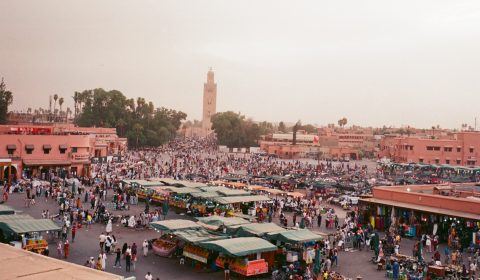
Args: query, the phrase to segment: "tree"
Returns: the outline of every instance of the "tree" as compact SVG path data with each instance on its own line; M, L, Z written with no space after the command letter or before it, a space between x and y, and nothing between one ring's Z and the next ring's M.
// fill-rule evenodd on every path
M278 129L278 131L282 133L286 133L287 131L287 129L285 124L282 120L279 124Z
M0 83L0 124L6 124L8 120L8 109L9 105L11 105L13 101L13 93L7 90L4 81L3 77Z
M134 147L151 146L155 147L163 144L174 138L183 121L187 116L184 112L163 108L155 108L154 104L145 100L144 98L131 99L127 99L121 92L116 90L107 91L101 89L87 90L76 94L78 101L78 115L74 122L80 126L92 126L115 127L119 136L127 138L130 146Z
M338 121L338 125L343 128L347 123L347 121L348 123L347 118L343 117L345 118L343 118L339 120Z
M310 134L314 134L318 132L317 128L314 126L310 124L308 124L303 126L302 125L302 129L306 131L306 132Z
M260 136L260 127L251 120L246 120L245 116L229 111L215 114L212 118L212 128L215 132L217 136L217 140L220 145L225 145L231 148L238 148L249 147L255 145Z
M61 116L62 114L62 106L64 102L64 98L62 97L60 97L59 100L59 105L60 109L59 110Z
M58 94L54 94L54 98L53 96L54 102L54 116L56 116L56 105L58 98Z

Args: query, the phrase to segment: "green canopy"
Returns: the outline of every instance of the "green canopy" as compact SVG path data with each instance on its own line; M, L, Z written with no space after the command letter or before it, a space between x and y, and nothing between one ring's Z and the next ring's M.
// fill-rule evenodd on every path
M21 219L17 220L4 221L0 222L0 228L1 230L17 234L21 234L25 233L34 232L57 231L60 231L62 228L49 219Z
M263 239L255 237L246 237L244 238L236 238L205 242L200 243L200 247L201 246L207 249L223 253L232 256L240 257L245 256L252 254L264 252L269 252L277 250L277 247L269 242Z
M195 222L189 220L179 219L175 219L171 220L166 220L154 222L150 222L150 226L157 230L168 231L172 231L186 229L196 229L201 228L201 226Z
M203 191L208 192L215 192L222 191L226 190L226 191L230 190L229 188L222 186L210 186L206 187L203 187L199 188Z
M251 223L249 221L242 218L231 217L227 217L215 215L208 217L201 217L196 219L201 223L211 227L219 227L220 225L224 225L228 227L230 226L247 224Z
M244 196L251 195L251 193L243 190L228 189L226 190L222 190L216 191L219 193L225 196Z
M12 221L25 220L31 220L35 219L31 216L26 214L17 215L19 214L15 214L13 215L0 215L0 222Z
M182 187L182 188L171 186L166 186L165 189L169 190L172 192L179 194L188 194L202 192L200 189L196 188L192 188Z
M323 239L324 238L320 235L314 233L309 230L305 229L300 229L298 230L287 230L287 231L267 233L267 239L272 240L276 240L281 241L287 243L303 242L316 241Z
M228 237L224 235L215 235L208 232L204 229L183 229L185 230L180 230L172 232L177 236L177 237L187 242L195 243L224 239Z
M11 215L15 214L15 210L12 208L8 206L1 204L0 205L0 215Z
M242 203L260 201L270 201L271 199L266 196L254 195L250 196L238 196L222 197L214 198L215 201L221 204L225 204Z
M216 192L212 192L208 191L210 192L197 192L191 193L191 196L195 198L204 198L202 199L211 198L219 197L223 196Z
M274 223L251 223L249 224L237 225L228 227L229 232L233 233L235 236L244 237L248 237L257 236L261 237L269 233L284 231L285 229L279 226Z

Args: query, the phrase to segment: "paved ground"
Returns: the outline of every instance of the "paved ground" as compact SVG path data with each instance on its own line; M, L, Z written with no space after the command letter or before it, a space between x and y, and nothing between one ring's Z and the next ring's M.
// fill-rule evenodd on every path
M123 269L113 268L114 256L112 255L107 258L107 271L113 273L125 276L135 276L139 279L144 279L144 276L148 270L156 277L162 279L206 279L223 279L222 273L197 272L191 267L179 265L178 260L159 257L150 253L148 257L139 256L135 272L127 273L124 266L124 260L122 264ZM360 274L365 279L373 280L378 279L384 279L384 273L376 271L376 267L369 262L374 253L365 250L354 252L341 252L339 255L339 265L337 271L348 277L355 277ZM71 244L71 255L67 261L83 265L89 257L98 257L99 252L98 237L101 232L105 230L104 224L95 224L87 231L84 227L77 232L75 243ZM57 213L57 205L51 200L37 199L37 204L29 208L23 206L25 194L12 194L7 204L36 218L41 218L42 210L49 209L51 213ZM126 228L114 224L113 234L117 237L120 247L126 241L129 245L136 241L138 247L142 243L144 239L151 239L159 236L158 233L152 230L144 230L140 231ZM400 253L410 255L414 240L403 239ZM57 257L55 241L52 241L50 245L50 257ZM143 210L144 205L141 202L140 205L131 209L128 213L137 214ZM186 218L171 211L166 219ZM315 227L311 230L319 232L332 232L324 228L324 222L320 228ZM345 212L340 209L336 209L341 222L345 216ZM427 254L424 259L431 260L431 254ZM289 214L289 226L292 222ZM124 213L117 210L116 213ZM273 221L278 222L278 218Z

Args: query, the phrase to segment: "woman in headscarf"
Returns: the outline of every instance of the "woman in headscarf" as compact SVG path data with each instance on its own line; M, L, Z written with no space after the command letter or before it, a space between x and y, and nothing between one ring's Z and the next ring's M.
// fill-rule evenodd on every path
M69 255L69 247L70 245L68 239L67 239L64 244L64 258L67 258Z

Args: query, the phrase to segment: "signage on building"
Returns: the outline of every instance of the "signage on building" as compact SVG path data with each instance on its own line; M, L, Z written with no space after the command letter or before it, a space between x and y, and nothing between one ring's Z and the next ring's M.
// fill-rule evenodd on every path
M89 160L89 154L74 154L73 156L73 160L78 161L82 161Z

